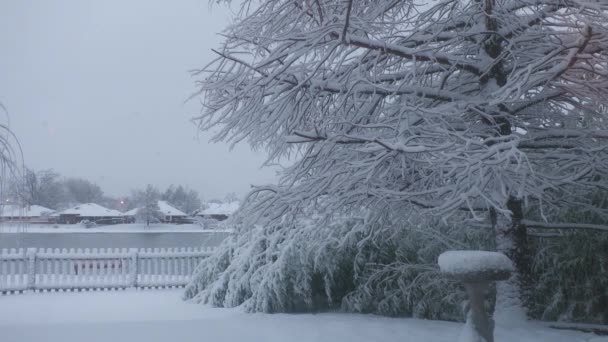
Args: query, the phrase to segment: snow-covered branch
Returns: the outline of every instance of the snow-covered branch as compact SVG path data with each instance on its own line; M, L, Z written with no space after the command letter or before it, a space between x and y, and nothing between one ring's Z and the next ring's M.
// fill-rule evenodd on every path
M422 6L413 1L268 0L259 4L247 1L249 11L224 33L224 45L216 51L219 57L197 73L204 110L195 120L202 129L215 128L215 139L234 143L245 141L269 152L269 163L288 156L296 159L285 171L263 210L274 211L271 217L297 213L300 206L315 203L320 195L328 198L323 204L337 211L363 207L372 208L390 203L411 204L447 218L467 207L477 221L490 209L507 218L512 214L506 203L513 199L557 207L571 205L555 197L555 189L575 188L580 196L591 187L602 187L608 177L608 123L604 107L608 92L608 39L608 7L603 3L581 0L492 1L488 2L444 1Z
M352 35L348 35L347 42L352 45L359 47L378 51L383 53L392 54L399 57L420 61L430 61L449 66L472 73L479 76L481 72L477 66L475 66L476 61L471 61L461 60L455 56L451 56L440 52L432 52L420 51L403 47L396 44L392 44L385 42L376 41L363 37Z
M597 231L608 232L608 225L594 224L572 223L552 223L533 221L525 220L521 222L529 228L544 229L563 229L586 230L593 230Z

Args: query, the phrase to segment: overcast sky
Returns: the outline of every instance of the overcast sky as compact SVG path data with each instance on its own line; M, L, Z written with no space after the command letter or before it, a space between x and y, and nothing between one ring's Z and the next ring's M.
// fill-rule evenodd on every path
M199 111L198 101L184 102L195 89L194 82L188 71L203 66L213 57L210 49L218 46L220 38L217 34L230 22L231 14L225 5L209 7L209 0L128 0L69 1L65 0L1 0L0 8L0 101L9 111L11 127L18 137L22 146L26 165L35 169L54 169L63 175L82 177L96 182L110 195L126 194L132 189L150 183L163 188L171 184L185 184L198 190L206 199L222 197L229 192L246 193L250 185L271 182L276 177L273 170L259 168L265 158L262 152L253 153L246 144L229 151L228 145L208 143L209 133L199 133L189 119Z

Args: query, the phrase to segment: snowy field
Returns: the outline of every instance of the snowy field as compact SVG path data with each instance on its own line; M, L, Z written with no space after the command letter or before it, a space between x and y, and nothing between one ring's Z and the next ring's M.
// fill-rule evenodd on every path
M92 228L87 228L83 225L79 224L30 224L0 223L0 233L21 233L25 232L34 233L112 233L120 232L133 233L153 233L176 232L229 232L229 230L211 230L203 229L200 225L194 224L152 224L148 227L143 223L122 224L99 226Z
M374 342L387 341L420 342L424 341L451 342L456 340L462 324L450 322L390 318L367 315L330 313L324 314L273 314L246 314L237 309L218 309L181 301L181 290L149 290L143 291L62 293L33 293L20 295L0 296L0 340L4 342L100 342L141 341L145 342L164 341L177 342L202 341L219 342L223 341L246 342L306 342L318 341L345 342ZM531 323L525 326L507 328L497 326L496 342L607 342L608 338L578 332L548 329L539 323Z

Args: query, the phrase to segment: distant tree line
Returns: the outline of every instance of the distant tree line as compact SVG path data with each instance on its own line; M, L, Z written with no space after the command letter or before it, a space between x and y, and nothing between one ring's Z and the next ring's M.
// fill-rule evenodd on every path
M86 179L75 177L64 177L52 169L36 170L25 168L22 177L9 181L5 186L6 190L3 201L23 205L40 205L51 209L60 210L82 203L95 203L108 208L124 211L135 208L150 207L152 202L160 200L166 201L176 208L186 213L190 213L200 208L202 203L198 192L186 186L180 185L171 185L163 191L150 184L144 189L132 189L130 195L119 197L106 195L99 185ZM232 192L226 198L237 198Z
M23 173L23 177L12 180L8 187L8 193L7 200L16 204L29 205L40 205L52 209L61 209L81 203L96 203L102 205L106 205L111 203L112 199L104 195L102 189L96 184L85 179L77 178L64 178L58 173L51 169L40 170L38 171L26 168Z

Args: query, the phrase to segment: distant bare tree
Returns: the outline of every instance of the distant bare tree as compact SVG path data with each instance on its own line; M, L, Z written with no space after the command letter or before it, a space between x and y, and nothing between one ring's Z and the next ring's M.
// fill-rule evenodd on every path
M6 204L6 200L13 201L16 199L12 198L4 198L9 194L10 190L16 179L20 179L19 171L22 167L23 157L19 142L15 135L11 130L8 123L9 119L8 113L5 107L0 102L0 114L3 115L5 120L0 121L0 200Z
M12 183L10 191L13 197L17 198L19 203L25 205L40 205L52 209L59 209L66 204L66 199L63 184L59 179L60 175L51 169L34 171L25 167L23 179L17 179Z

